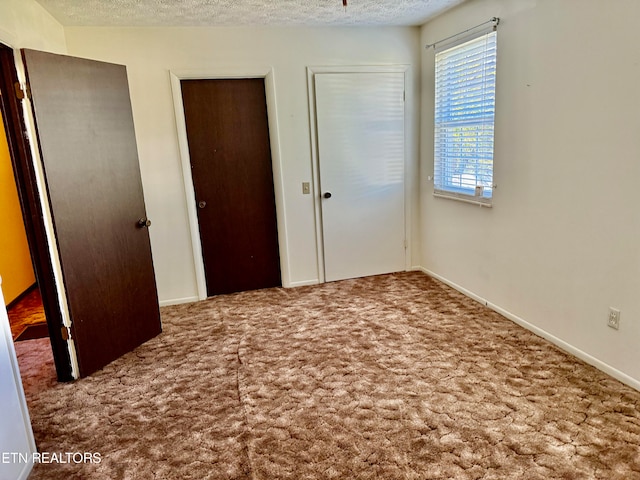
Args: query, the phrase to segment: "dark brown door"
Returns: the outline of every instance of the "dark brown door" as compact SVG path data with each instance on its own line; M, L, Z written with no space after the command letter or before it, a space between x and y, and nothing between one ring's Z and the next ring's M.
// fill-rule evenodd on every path
M232 80L183 80L181 84L193 180L198 208L198 216L208 296L218 294L272 287L281 285L274 191L264 79L236 79Z
M81 376L86 376L161 332L158 301L147 228L138 224L146 219L126 70L123 66L28 50L22 51L25 64L59 255L72 325L71 330L75 345Z

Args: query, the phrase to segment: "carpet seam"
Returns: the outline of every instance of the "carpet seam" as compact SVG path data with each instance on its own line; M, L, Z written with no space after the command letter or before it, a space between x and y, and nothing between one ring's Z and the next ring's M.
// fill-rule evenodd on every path
M243 447L247 460L248 473L249 479L255 479L251 456L249 449L249 437L250 435L249 430L248 415L245 403L243 400L240 388L240 369L243 364L240 354L240 346L242 342L242 338L238 343L235 354L236 354L236 390L239 404L241 408L245 426L245 441Z

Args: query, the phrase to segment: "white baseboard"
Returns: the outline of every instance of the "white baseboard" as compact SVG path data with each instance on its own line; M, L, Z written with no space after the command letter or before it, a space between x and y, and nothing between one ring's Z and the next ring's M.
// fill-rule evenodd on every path
M186 297L182 298L165 300L159 301L159 306L161 307L180 304L196 302L200 300L198 296L193 296L191 297Z
M285 286L285 288L292 288L304 286L316 285L320 283L319 279L315 278L317 279L305 280L296 282L292 282Z
M635 389L640 391L640 380L634 378L622 372L602 361L579 349L561 339L530 323L499 306L494 304L461 286L433 272L422 267L415 267L414 270L420 271L438 280L495 311L508 319L541 337L549 341L563 350L604 372L623 383Z

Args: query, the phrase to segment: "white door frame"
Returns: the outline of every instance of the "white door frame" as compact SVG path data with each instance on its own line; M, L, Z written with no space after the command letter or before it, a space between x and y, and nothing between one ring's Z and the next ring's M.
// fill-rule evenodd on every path
M230 79L263 78L265 83L265 89L273 175L280 260L281 278L283 287L290 286L290 273L286 230L284 202L284 194L277 110L275 82L273 68L269 66L263 67L211 68L201 70L169 71L170 75L179 147L185 192L185 197L189 222L195 272L199 299L203 300L207 298L206 280L196 205L196 199L191 170L191 162L189 152L183 101L180 81L186 79Z
M322 73L404 73L405 99L404 117L405 127L404 170L405 224L405 269L409 270L411 266L411 231L412 207L411 182L407 181L413 173L412 163L408 161L408 152L413 151L407 132L407 126L411 124L411 109L407 108L409 97L408 78L410 71L410 65L399 64L401 65L344 66L307 66L307 80L311 138L312 172L314 199L316 238L319 280L322 284L326 281L324 265L324 246L320 184L317 122L316 117L315 82L315 75Z
M4 417L0 433L0 453L14 454L8 463L0 464L0 473L13 475L16 480L27 479L33 467L33 454L37 452L29 413L20 373L6 309L2 292L2 279L0 276L0 352L4 358L9 357L9 365L3 365L1 369L10 370L10 375L0 375L0 397L2 405L6 409L3 413ZM17 404L13 403L17 399Z

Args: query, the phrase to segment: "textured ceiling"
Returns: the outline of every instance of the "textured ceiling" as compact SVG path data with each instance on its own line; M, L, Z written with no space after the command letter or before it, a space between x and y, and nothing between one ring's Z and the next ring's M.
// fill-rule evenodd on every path
M448 9L463 2L465 0L349 0L345 11L341 0L59 0L36 0L64 26L281 26L373 26L396 25L420 25Z

